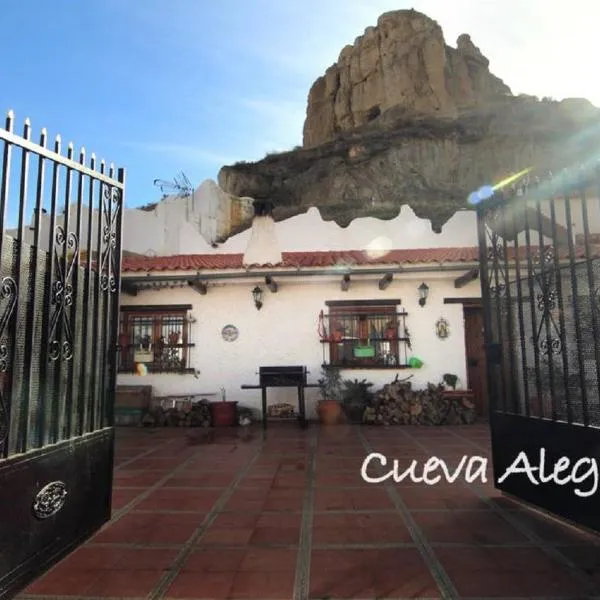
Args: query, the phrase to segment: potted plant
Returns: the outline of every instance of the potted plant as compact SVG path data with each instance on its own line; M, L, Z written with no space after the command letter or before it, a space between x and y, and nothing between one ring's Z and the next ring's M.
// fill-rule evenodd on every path
M317 408L317 412L321 423L327 425L337 424L341 415L341 407L340 400L342 396L342 383L341 374L339 368L328 366L323 366L322 371L323 377L318 380L321 399L318 403Z
M355 378L354 380L344 380L342 394L342 405L343 411L347 418L352 423L362 423L365 409L368 405L373 397L373 395L370 389L374 384L365 379L359 380Z
M454 374L447 373L445 374L444 374L442 378L444 383L446 387L446 389L452 389L454 392L456 389L456 387L459 380L458 376Z

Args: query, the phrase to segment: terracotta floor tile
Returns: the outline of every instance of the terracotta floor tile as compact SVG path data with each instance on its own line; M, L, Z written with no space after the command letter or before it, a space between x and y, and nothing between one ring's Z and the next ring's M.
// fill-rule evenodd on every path
M224 473L203 473L193 474L186 471L185 475L178 475L171 477L164 483L162 487L190 487L194 488L213 487L217 488L219 487L226 488L233 481L234 477L233 475Z
M186 542L194 531L201 523L204 517L202 514L163 514L141 513L131 513L124 516L116 522L112 522L93 539L94 543L128 543L181 544Z
M299 528L302 521L302 514L300 511L296 512L276 512L262 512L256 522L256 527L271 527L294 528Z
M370 572L378 559L378 551L371 549L349 549L335 550L313 549L311 553L311 573L316 572L321 572L326 573L333 570L342 571L350 571L360 569Z
M401 499L409 509L418 510L431 509L435 510L440 509L445 510L451 509L492 510L477 495L470 490L462 486L457 486L445 489L432 486L412 486L396 487L396 490Z
M297 549L275 548L251 548L246 553L241 563L240 568L241 571L259 572L260 571L267 572L290 571L295 572L297 560Z
M112 511L119 510L124 507L139 496L141 494L147 490L144 488L132 489L128 489L114 488L112 494Z
M159 571L168 569L172 564L180 551L173 549L137 548L124 548L117 551L117 559L111 568L114 570L128 570Z
M228 572L232 573L238 571L247 553L246 549L242 548L229 548L225 549L213 548L203 548L192 552L182 567L182 571L197 572Z
M252 529L256 526L258 521L261 517L259 513L231 512L223 512L218 514L214 521L210 525L209 530L224 529Z
M264 510L269 511L297 511L302 510L304 499L304 490L295 491L285 490L274 490L268 494L264 504Z
M287 600L292 598L293 594L295 573L291 571L266 572L262 571L252 572L239 571L235 576L230 592L229 598L234 599L242 599L246 598L266 600Z
M57 568L64 568L71 571L82 570L100 570L112 568L119 560L122 554L122 550L118 548L89 545L84 545L70 554L61 562Z
M310 599L318 600L333 598L337 599L368 598L376 598L376 590L374 576L370 572L358 569L346 570L334 570L324 571L320 569L313 570L311 566L309 593Z
M165 598L170 599L180 599L178 598L193 599L222 600L230 597L230 592L235 576L235 572L199 572L195 573L187 571L179 573L165 594Z
M236 511L257 512L262 510L266 502L267 490L257 489L239 489L234 492L225 504L223 509L226 511Z
M26 594L38 595L43 597L68 594L85 596L93 584L103 575L103 571L87 569L76 569L64 568L60 565L37 580L27 588L24 592Z
M393 504L386 490L381 487L371 487L358 490L353 489L348 491L349 496L351 497L354 508L358 510L371 510L388 509L393 508Z
M150 494L147 498L136 505L135 510L155 510L190 511L207 512L212 508L219 497L220 493L217 491L208 491L201 489L177 489L161 487Z
M162 479L165 475L164 473L133 471L122 471L115 473L114 485L118 486L137 487L144 488L143 492L146 491L148 487L152 486Z
M296 545L299 543L300 531L300 526L291 528L277 527L257 527L254 531L249 542L252 545Z
M383 549L377 552L377 559L373 567L375 591L378 598L391 597L414 598L418 597L437 598L441 596L440 591L431 574L428 567L417 549L406 548Z
M412 518L421 529L430 542L455 542L468 543L477 545L488 544L530 543L528 539L503 519L494 513L485 511L459 512L450 510L427 513L412 512Z
M143 597L151 592L164 574L162 571L150 570L110 570L102 573L102 576L93 583L87 590L87 594L91 596L129 597Z
M242 528L238 529L209 529L202 537L199 541L198 544L202 546L244 546L249 543L254 531L252 528Z
M353 498L347 493L347 490L337 489L329 489L316 489L314 499L314 509L317 511L344 510L354 510Z
M144 469L158 471L163 471L167 473L178 467L183 462L180 458L144 457L136 460L128 465L128 469Z
M572 561L574 565L589 576L600 585L600 548L589 544L588 545L570 546L561 546L555 547L558 551Z
M313 519L313 544L341 544L350 543L354 544L383 543L406 543L411 542L412 538L408 530L396 513L382 514L349 513L339 514L330 514L324 513L315 515Z

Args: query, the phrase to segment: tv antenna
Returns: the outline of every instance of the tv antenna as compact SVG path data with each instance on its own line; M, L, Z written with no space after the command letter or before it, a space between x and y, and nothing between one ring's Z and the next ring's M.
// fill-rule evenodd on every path
M190 196L193 192L193 188L191 183L187 177L182 171L180 174L174 177L172 181L168 181L159 179L154 179L153 184L158 187L163 194L163 199L169 196L184 197Z

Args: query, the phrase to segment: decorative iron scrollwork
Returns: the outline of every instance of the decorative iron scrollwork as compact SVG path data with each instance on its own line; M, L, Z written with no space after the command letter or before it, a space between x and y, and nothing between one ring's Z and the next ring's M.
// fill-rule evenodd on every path
M489 265L488 270L490 273L488 278L489 284L489 290L492 296L501 297L505 292L508 284L507 275L504 268L504 245L502 240L498 233L493 229L493 225L497 224L500 219L500 211L496 209L490 210L486 217L486 223L485 227L487 242L487 256ZM492 226L488 225L490 222Z
M73 303L73 289L72 278L79 245L77 237L72 231L67 234L60 224L55 230L55 239L54 250L57 278L52 285L51 294L51 300L55 308L50 323L49 350L49 359L54 362L61 357L66 360L70 360L73 356L73 339L70 322L68 316L68 311ZM64 341L60 341L64 334Z
M32 508L34 516L41 521L49 518L58 513L63 507L66 501L68 493L65 483L61 481L55 481L46 485L39 491L34 500Z
M10 425L8 412L3 399L3 395L0 391L0 446L1 448L8 436L9 430Z
M103 248L100 265L100 289L104 292L115 293L117 289L118 258L116 253L117 241L117 222L119 213L121 209L121 193L118 188L105 185L103 188L103 215L106 221L102 229L103 233Z
M0 284L0 302L6 303L0 315L0 372L6 372L9 366L8 355L8 348L5 339L7 327L13 315L16 305L18 292L18 288L15 280L11 277L5 277Z

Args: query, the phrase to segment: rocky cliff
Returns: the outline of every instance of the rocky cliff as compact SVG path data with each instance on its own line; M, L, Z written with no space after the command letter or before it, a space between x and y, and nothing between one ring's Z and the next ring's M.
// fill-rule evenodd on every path
M587 159L600 142L600 128L589 127L600 119L600 111L584 100L540 101L530 96L513 96L508 87L488 70L488 61L465 33L458 38L456 49L446 45L441 28L434 20L414 11L395 11L381 16L376 27L370 27L354 44L343 49L337 63L313 84L308 97L303 149L270 156L256 163L242 163L220 169L219 185L230 194L274 201L276 218L284 218L317 205L325 218L334 218L341 226L358 216L394 217L402 204L409 204L419 217L430 218L436 231L458 209L464 207L468 193L528 167L558 169Z

